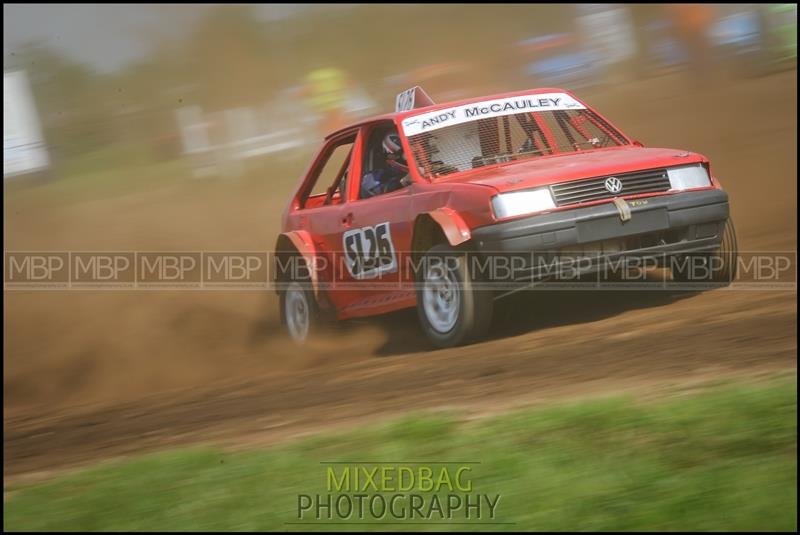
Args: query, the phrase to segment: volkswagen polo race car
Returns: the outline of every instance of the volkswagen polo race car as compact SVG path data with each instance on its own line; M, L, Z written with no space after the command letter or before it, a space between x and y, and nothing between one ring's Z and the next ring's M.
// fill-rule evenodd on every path
M283 214L281 234L277 238L274 270L282 320L293 340L304 341L326 316L341 319L374 315L416 306L421 327L433 344L445 348L479 339L489 328L494 301L514 291L559 279L566 263L577 278L602 272L619 260L653 259L656 267L669 268L673 280L728 284L735 275L736 240L727 197L705 156L684 150L643 147L568 90L544 88L433 105L426 97L399 103L399 111L369 119L329 134L296 188ZM388 165L386 136L392 136L405 157L407 175L394 186L377 192L366 185Z

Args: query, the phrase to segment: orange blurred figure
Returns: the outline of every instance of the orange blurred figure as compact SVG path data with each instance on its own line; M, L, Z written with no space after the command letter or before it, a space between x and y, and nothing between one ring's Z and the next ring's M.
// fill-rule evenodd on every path
M708 4L668 4L664 6L676 32L676 36L686 47L689 58L690 71L697 82L703 81L708 72L711 57L710 29L717 15L715 6Z

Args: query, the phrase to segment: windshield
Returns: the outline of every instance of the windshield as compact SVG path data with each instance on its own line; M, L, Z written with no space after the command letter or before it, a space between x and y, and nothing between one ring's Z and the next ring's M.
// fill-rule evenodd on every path
M550 93L498 99L434 111L407 118L403 122L403 129L409 141L417 168L423 177L434 178L497 163L524 160L554 154L602 148L627 144L625 137L595 113L565 93Z

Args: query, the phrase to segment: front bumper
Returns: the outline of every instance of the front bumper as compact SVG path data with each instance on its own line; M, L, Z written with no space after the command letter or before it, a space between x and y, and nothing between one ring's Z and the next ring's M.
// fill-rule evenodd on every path
M541 269L542 261L549 266L562 260L583 259L581 273L599 270L603 265L621 258L650 258L662 260L669 256L712 251L719 246L725 223L729 216L728 193L718 189L664 195L629 201L632 218L623 222L615 204L610 202L588 207L532 216L478 228L472 231L473 242L481 256L496 258L512 258L514 266L513 281L534 281L546 278Z

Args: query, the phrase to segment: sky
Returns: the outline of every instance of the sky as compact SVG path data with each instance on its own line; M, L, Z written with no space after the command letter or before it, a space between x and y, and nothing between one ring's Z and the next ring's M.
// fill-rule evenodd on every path
M182 37L213 4L105 4L3 4L4 40L4 57L26 42L40 41L54 47L74 59L87 64L101 72L110 72L149 54L155 36ZM269 4L255 6L257 14L262 20L279 20L297 13L309 5Z

